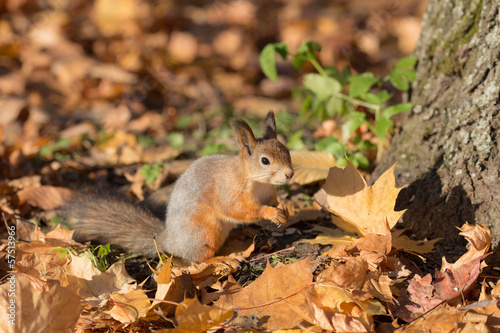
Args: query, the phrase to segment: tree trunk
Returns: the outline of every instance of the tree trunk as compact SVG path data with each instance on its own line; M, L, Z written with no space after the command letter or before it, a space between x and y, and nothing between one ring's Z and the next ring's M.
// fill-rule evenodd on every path
M395 171L398 185L411 184L400 193L396 207L409 210L403 215L404 226L411 227L417 237L444 237L443 243L453 247L460 238L456 227L466 223L483 223L492 228L494 236L493 244L498 244L500 237L500 87L500 5L497 0L430 0L422 24L422 31L415 53L418 60L416 80L413 85L410 100L415 106L403 123L401 130L394 138L380 165L373 171L373 180L394 163L400 161Z

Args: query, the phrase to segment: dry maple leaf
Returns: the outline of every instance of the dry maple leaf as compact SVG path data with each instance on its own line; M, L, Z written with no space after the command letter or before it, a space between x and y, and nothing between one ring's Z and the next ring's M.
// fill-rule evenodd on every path
M395 202L399 192L403 188L396 188L394 176L393 176L395 164L379 178L372 187L368 186L365 180L352 163L350 161L344 170L336 167L330 169L326 182L322 189L326 192L327 196L328 210L333 213L332 218L333 223L343 230L363 236L369 233L385 234L386 230L386 223L388 223L390 229L395 225L400 217L405 211L394 211Z
M114 304L115 304L111 310L105 312L109 314L114 319L122 323L127 323L136 322L140 318L144 317L152 307L151 303L149 300L144 290L132 290L125 294L117 293L111 293L110 297Z
M3 311L0 311L0 319L2 322L2 332L72 332L79 317L82 308L76 287L63 287L56 283L51 284L47 291L42 291L34 288L31 281L25 276L20 275L16 277L15 284L16 295L15 296L15 326L8 325L8 312L5 310L13 298L9 296L10 283L6 283L0 286L0 305Z
M371 300L366 302L362 302L353 298L350 294L341 288L333 285L322 284L322 285L307 286L304 292L306 299L305 303L297 304L291 303L290 306L296 313L306 321L316 326L328 331L345 332L368 332L373 330L373 321L372 314L386 314L385 309L377 300Z
M266 269L259 278L245 288L234 286L233 290L225 292L215 304L216 305L226 309L238 309L238 316L256 316L261 319L259 325L270 330L292 328L301 321L301 318L294 316L289 304L301 304L305 302L305 296L301 291L307 286L311 284L313 277L309 265L310 259L306 259L278 268L274 268L268 263Z
M436 271L435 276L436 280L435 287L435 295L438 299L449 301L464 295L469 291L481 272L482 260L490 254L486 254L464 264L453 271L447 268L444 272L440 271Z
M196 297L195 298L187 299L177 306L175 313L175 317L177 321L178 325L174 330L168 330L175 332L184 332L188 333L195 332L204 332L211 328L216 327L226 320L232 317L234 312L233 310L220 308L216 306L207 306L200 303Z
M100 271L95 267L87 256L72 256L71 262L66 266L68 282L70 286L79 286L78 292L82 300L82 304L87 303L95 306L103 304L111 292L118 292L124 294L136 288L136 281L129 276L125 269L124 261L120 261L114 264L104 273Z
M68 199L71 195L72 191L66 188L45 185L43 186L26 188L17 192L17 196L18 196L21 203L26 202L33 206L41 208L45 210L51 210L56 208L62 205L66 199Z
M445 257L442 258L442 266L441 271L445 271L447 269L454 271L463 265L477 258L481 257L489 251L492 239L491 229L483 224L479 223L475 225L471 225L466 222L459 230L461 230L460 235L464 236L470 245L469 249L466 254L462 255L460 259L455 263L451 264L446 261ZM487 265L483 262L481 265L481 269Z
M418 241L410 239L409 237L403 234L407 230L405 229L392 230L392 241L394 249L403 249L407 251L411 251L422 254L434 251L434 244L442 239L438 238L427 241Z

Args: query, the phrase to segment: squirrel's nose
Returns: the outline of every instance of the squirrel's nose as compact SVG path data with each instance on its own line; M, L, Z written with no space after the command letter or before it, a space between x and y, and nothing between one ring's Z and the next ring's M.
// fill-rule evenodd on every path
M285 176L287 180L291 179L293 177L294 173L294 171L292 170L288 171L290 172L285 173Z

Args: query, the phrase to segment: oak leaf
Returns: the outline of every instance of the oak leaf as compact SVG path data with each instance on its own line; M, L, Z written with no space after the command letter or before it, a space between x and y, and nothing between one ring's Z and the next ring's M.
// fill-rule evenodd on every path
M336 167L330 169L326 182L323 188L327 195L328 210L332 213L332 219L333 223L343 230L363 236L369 233L386 234L386 224L387 222L390 230L395 225L400 217L406 211L394 211L394 207L397 196L402 188L396 188L394 176L393 176L395 164L388 170L370 187L352 163L350 161L344 170Z

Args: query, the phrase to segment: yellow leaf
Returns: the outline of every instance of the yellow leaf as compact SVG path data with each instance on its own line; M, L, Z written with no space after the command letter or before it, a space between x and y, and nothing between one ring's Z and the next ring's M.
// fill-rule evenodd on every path
M404 211L394 211L395 202L399 192L403 188L396 188L393 173L395 164L379 178L372 187L368 186L362 176L350 161L347 166L344 170L336 167L330 169L326 182L323 188L327 194L327 202L329 206L328 210L333 213L332 218L333 223L343 230L363 236L369 233L382 234L386 234L386 222L391 229L397 222Z
M318 231L321 233L315 237L317 238L311 239L303 239L298 241L300 243L321 244L324 245L331 245L336 246L344 244L349 244L353 241L357 239L357 238L347 233L340 229L337 229L315 225L311 231Z
M292 162L295 167L295 173L293 178L293 182L302 185L309 184L326 178L331 167L336 166L336 161L332 154L326 152L316 151L290 151Z
M147 296L143 290L132 290L126 294L114 293L110 294L112 300L114 301L115 305L112 309L106 312L111 315L114 319L123 323L135 322L138 319L145 316L150 309L151 308L151 304Z
M313 287L316 295L322 306L341 312L341 307L339 306L343 303L355 303L365 311L369 315L383 315L387 314L385 306L376 299L361 300L354 298L350 292L332 284L322 283Z
M224 321L232 317L234 310L225 310L214 305L212 306L207 306L200 303L196 297L191 299L186 299L176 308L175 315L178 325L175 330L175 332L203 332L218 325Z
M442 239L439 238L427 241L418 241L410 239L409 237L403 234L407 230L403 229L397 230L392 230L392 242L393 248L398 249L403 249L408 251L412 251L418 253L426 253L434 251L434 244Z

